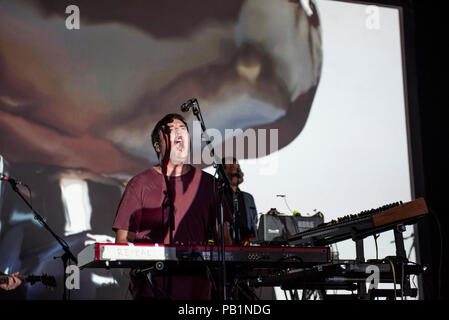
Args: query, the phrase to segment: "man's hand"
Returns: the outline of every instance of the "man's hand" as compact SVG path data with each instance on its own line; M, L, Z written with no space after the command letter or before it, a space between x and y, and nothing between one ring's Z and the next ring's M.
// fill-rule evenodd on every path
M226 222L224 225L224 237L225 245L232 245L232 238L231 238L229 230L228 225ZM221 227L219 226L218 232L217 237L218 235L217 243L220 243L221 239Z
M8 291L16 288L22 284L22 280L18 277L19 273L20 272L15 272L17 273L14 273L8 277L8 283L6 284L1 284L0 287L1 288Z
M228 245L232 245L232 239L230 235L229 228L228 230L228 226L226 223L224 227L224 232L225 244Z
M125 230L117 230L116 235L115 242L118 243L124 243L133 242L135 241L136 233L127 231Z
M86 240L84 243L85 247L86 246L93 244L97 242L104 243L114 243L115 239L114 238L107 235L100 235L87 233L86 236L92 240Z

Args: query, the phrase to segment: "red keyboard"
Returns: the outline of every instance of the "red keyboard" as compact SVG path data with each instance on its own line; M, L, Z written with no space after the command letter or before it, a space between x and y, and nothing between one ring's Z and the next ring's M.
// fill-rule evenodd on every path
M95 243L84 248L78 255L78 267L83 268L128 268L143 267L160 264L195 264L200 263L218 266L221 262L221 247L210 245L175 245L153 244L141 244ZM272 268L309 266L330 263L330 251L328 247L297 247L253 246L225 246L225 258L227 265L244 266L255 268Z

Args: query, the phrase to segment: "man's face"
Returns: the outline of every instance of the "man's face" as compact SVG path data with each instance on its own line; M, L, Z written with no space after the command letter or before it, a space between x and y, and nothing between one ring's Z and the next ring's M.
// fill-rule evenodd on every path
M183 122L177 119L175 119L166 125L163 129L159 131L160 143L161 158L164 159L168 156L171 162L176 165L181 163L185 163L187 159L189 154L190 144L190 136L186 126Z
M224 166L225 172L228 177L230 181L231 185L236 186L242 183L243 181L243 177L238 177L239 170L241 165L235 162L234 163L226 164L225 162Z

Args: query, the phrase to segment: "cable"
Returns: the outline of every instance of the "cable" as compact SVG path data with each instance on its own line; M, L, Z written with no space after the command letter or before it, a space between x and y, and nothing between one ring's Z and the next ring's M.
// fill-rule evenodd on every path
M378 246L377 239L378 239L380 235L378 234L376 235L375 233L373 236L375 242L376 254L376 260L378 260Z
M414 281L416 277L416 275L412 275L411 280L414 287L415 288L417 288L417 286L415 282Z
M337 260L338 262L340 260L339 255L339 250L337 244L338 243L333 244L335 245L336 254Z
M392 268L393 277L394 287L394 298L396 301L396 275L394 266L393 262L390 259L386 258L388 259L384 259L387 260L389 262Z
M293 212L290 207L289 207L287 202L286 197L284 197L284 201L287 207L292 214Z
M413 250L415 246L416 238L414 235L414 232L411 236L413 237L413 241L411 245L407 256L407 260L411 260L410 259L412 253L412 249Z
M279 197L283 198L286 205L288 209L292 214L294 213L289 206L286 199L286 195L277 195L277 197Z
M404 270L405 266L404 268L404 263L401 263L401 300L404 300L404 294L403 290L404 286Z
M147 278L153 293L157 300L160 297L168 297L166 296L172 297L169 295L164 295L160 290L155 284L153 280L153 275L152 277L151 271L148 271L146 275ZM171 300L173 300L172 298Z
M241 277L241 275L245 278L244 274L242 274L239 271L235 277L234 283L231 290L231 296L236 298L234 299L239 300L260 300L260 299L256 294L251 286L247 282L243 280L242 282Z
M195 255L197 256L205 263L206 271L211 281L212 287L212 289L216 292L218 291L216 285L215 280L209 267L206 262L206 261L202 255L198 252L193 255L194 257Z

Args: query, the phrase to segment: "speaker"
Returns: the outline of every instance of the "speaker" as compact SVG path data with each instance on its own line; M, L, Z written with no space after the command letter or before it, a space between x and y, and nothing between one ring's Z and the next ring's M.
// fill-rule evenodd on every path
M298 215L294 216L286 215L282 215L262 214L259 219L259 226L258 224L256 243L269 243L273 244L278 243L285 243L288 238L306 230L316 227L324 222L324 217L321 212L319 212L312 216L304 216Z

